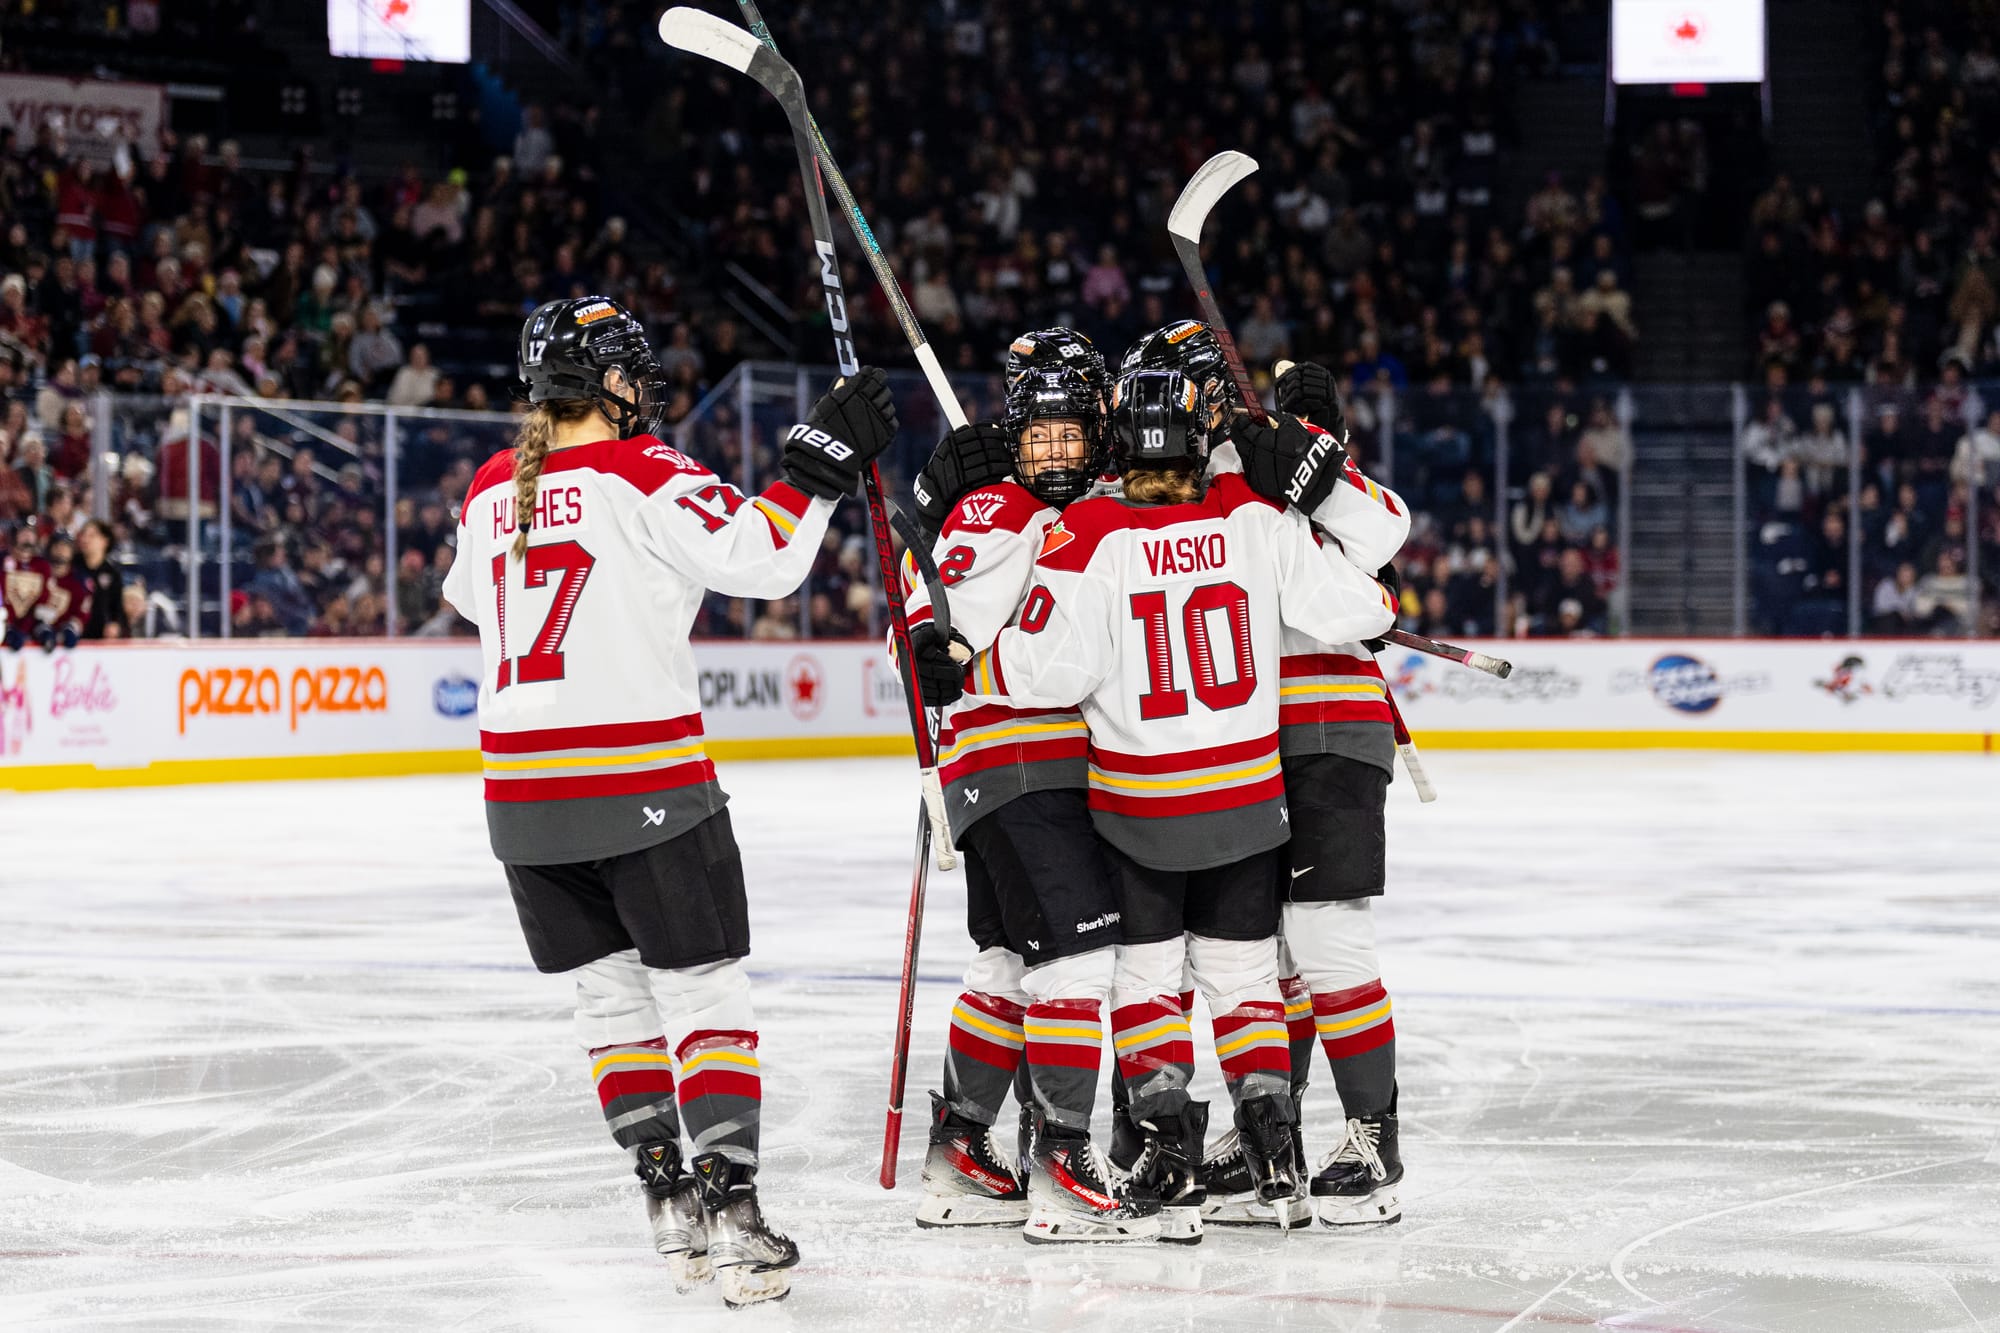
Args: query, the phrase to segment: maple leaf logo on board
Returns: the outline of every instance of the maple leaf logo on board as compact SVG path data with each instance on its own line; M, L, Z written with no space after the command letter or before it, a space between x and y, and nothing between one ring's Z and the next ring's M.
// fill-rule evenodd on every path
M382 17L384 22L393 22L408 15L410 11L409 0L388 0L383 7Z
M1689 44L1698 44L1706 34L1705 24L1697 17L1689 15L1681 18L1671 31L1672 38L1678 42Z

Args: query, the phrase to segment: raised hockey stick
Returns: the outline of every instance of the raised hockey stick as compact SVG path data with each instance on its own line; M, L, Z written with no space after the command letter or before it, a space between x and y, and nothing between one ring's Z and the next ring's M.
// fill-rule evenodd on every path
M1210 286L1200 253L1201 235L1208 215L1229 189L1258 170L1257 162L1243 153L1231 150L1212 156L1192 176L1169 213L1168 228L1177 254L1196 295L1201 314L1220 346L1250 417L1261 425L1269 420Z
M880 244L866 220L816 121L806 112L805 123L821 172L848 220L852 232L863 247L876 280L890 304L895 317L951 428L956 429L967 424L966 416L897 279ZM778 55L777 45L753 0L737 0L745 23L760 43L774 55Z
M918 690L901 580L889 538L889 506L882 490L879 469L871 465L865 483L883 586L889 602L892 632L923 778L923 798L907 920L899 1008L880 1180L885 1190L894 1188L914 1012L915 980L932 842L941 871L957 865L944 812L935 741ZM791 124L839 366L844 375L858 371L823 187L822 165L814 147L815 133L799 74L776 53L766 31L763 41L703 11L677 6L661 17L658 31L667 44L718 61L752 77L779 101ZM944 383L941 369L926 345L920 358L936 389ZM933 582L933 612L948 626L948 606L937 600L944 588ZM965 423L954 397L941 397L955 426ZM929 556L925 543L904 539L921 563Z
M1228 190L1259 169L1255 160L1242 153L1227 149L1206 161L1190 179L1169 214L1168 227L1176 251L1196 295L1201 314L1219 344L1251 418L1261 425L1269 420L1211 289L1200 253L1201 234L1209 214ZM1384 693L1392 714L1397 747L1421 802L1435 801L1437 793L1428 778L1399 709L1385 682ZM1402 643L1401 632L1392 629L1382 637Z

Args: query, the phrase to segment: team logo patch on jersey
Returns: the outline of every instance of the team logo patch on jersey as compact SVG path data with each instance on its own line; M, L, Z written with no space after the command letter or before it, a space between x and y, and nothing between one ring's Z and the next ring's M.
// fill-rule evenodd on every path
M976 495L966 499L961 505L960 518L962 526L990 529L1004 506L1004 501L1001 497L989 495Z
M1044 559L1075 540L1075 536L1067 531L1062 521L1058 520L1048 531L1036 559Z
M642 451L645 457L658 459L686 471L698 472L707 470L699 464L673 447L663 444L654 444Z

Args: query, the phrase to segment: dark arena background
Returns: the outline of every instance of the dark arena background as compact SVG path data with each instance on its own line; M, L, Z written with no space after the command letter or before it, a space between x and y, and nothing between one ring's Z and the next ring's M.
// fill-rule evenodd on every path
M0 520L7 606L0 660L0 1327L38 1329L1434 1330L1801 1333L2000 1329L2000 74L2000 9L1988 0L1041 0L692 0L734 33L757 21L796 74L817 133L798 138L755 40L693 54L662 41L664 4L616 0L0 0ZM1025 1244L1018 1227L919 1228L930 1097L968 1016L967 879L909 845L920 781L870 504L840 504L797 591L770 600L708 592L693 615L698 748L719 765L747 882L762 1094L761 1205L802 1252L784 1304L730 1312L712 1287L677 1293L571 1031L572 985L532 965L479 808L489 661L444 592L478 470L517 439L522 321L547 300L617 300L652 343L659 441L754 497L789 478L785 436L852 359L885 369L901 429L878 462L897 507L950 427L1006 415L1008 348L1029 330L1078 329L1109 359L1175 320L1225 320L1255 398L1274 411L1284 362L1329 370L1359 487L1408 511L1378 673L1421 758L1389 787L1378 1019L1394 996L1403 1178L1395 1225L1208 1226L1199 1243ZM1201 220L1191 279L1168 218L1204 162L1231 151L1254 161ZM1308 1176L1352 1126L1322 1063L1301 1103ZM1194 1003L1195 1090L1229 1118L1205 1000ZM902 1141L884 1157L884 1112L907 1053ZM825 191L834 254L819 246L800 156ZM1416 635L1511 663L1503 677L1428 651Z

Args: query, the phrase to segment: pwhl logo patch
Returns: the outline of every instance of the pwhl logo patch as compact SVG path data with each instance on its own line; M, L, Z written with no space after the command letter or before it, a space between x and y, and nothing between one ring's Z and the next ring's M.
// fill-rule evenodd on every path
M1647 690L1663 705L1681 713L1702 714L1715 710L1729 695L1767 692L1772 686L1768 673L1752 672L1724 675L1704 660L1687 654L1669 653L1658 657L1645 672L1622 671L1613 678L1613 693L1629 693L1641 689Z

